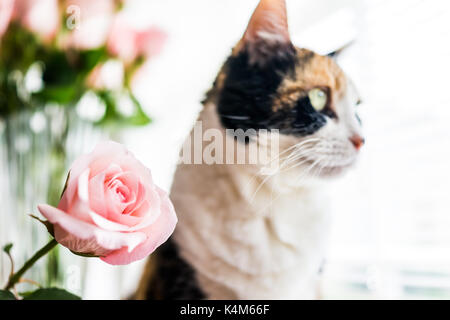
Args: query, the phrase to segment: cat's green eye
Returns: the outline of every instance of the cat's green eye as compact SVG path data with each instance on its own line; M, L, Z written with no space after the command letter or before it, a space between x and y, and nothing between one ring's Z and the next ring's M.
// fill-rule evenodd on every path
M308 96L312 105L316 111L322 111L326 106L328 101L328 97L327 94L324 90L317 88L316 88L309 91Z

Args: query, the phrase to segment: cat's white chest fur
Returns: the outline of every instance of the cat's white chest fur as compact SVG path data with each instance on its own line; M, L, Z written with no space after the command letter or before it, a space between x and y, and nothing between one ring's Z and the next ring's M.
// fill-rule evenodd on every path
M172 191L172 197L179 214L179 222L175 235L175 239L180 247L182 255L196 270L201 287L210 299L315 299L318 273L323 259L329 222L327 215L323 189L319 192L314 188L301 188L277 194L269 184L259 188L256 194L251 176L234 169L202 166L181 166L177 171L175 182ZM199 176L203 177L202 181L196 181Z

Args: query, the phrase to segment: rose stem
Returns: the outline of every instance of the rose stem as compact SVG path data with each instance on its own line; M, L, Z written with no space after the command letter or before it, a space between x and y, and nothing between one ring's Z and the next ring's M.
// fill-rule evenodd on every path
M58 242L54 239L53 239L45 246L35 253L33 257L32 257L27 261L25 263L22 268L12 275L10 276L7 284L4 290L8 290L14 287L16 283L18 283L23 274L27 271L42 257L52 250L52 249L58 245Z

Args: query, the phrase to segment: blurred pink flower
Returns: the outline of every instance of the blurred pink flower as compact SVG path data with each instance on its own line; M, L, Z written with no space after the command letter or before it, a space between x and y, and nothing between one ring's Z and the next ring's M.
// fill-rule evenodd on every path
M122 62L118 60L110 60L102 64L98 65L92 70L87 79L87 86L93 89L102 90L106 89L111 90L118 90L123 87L124 77L124 67Z
M131 63L134 60L139 57L148 57L152 55L157 55L161 50L165 42L167 37L166 33L155 27L151 27L145 30L138 30L134 28L122 17L118 16L115 20L108 39L107 44L108 51L113 55L123 60L127 64Z
M61 22L58 0L15 0L14 15L14 19L20 22L24 27L40 36L47 41L55 37L60 26Z
M14 6L14 0L0 0L0 38L1 38L8 28L13 12Z
M57 208L47 205L38 206L40 212L53 224L55 239L62 245L77 253L98 256L104 261L113 265L123 265L145 258L159 246L166 241L173 232L177 222L177 218L172 204L167 194L153 183L150 171L144 166L123 146L114 142L106 142L98 145L91 154L83 156L76 160L71 169L66 189Z
M65 10L66 14L72 15L68 21L70 20L70 26L68 23L68 27L71 31L62 46L72 47L78 49L92 49L100 47L105 44L111 27L116 7L115 1L111 0L65 0Z

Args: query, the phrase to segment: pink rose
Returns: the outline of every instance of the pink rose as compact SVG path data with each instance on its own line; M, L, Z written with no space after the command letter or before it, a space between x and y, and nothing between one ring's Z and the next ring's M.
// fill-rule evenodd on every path
M37 34L47 41L52 39L55 37L60 26L61 20L58 3L58 0L15 0L14 17L16 20L20 21L23 26L29 30Z
M162 31L155 27L151 27L145 30L137 30L130 25L123 16L119 15L114 21L107 43L108 52L113 55L123 60L127 65L139 57L147 57L158 54L161 50L167 38L166 34Z
M0 3L0 38L1 38L8 28L13 13L14 5L14 0L1 0Z
M67 38L63 42L63 47L71 47L84 50L92 49L100 47L105 44L111 27L116 8L116 2L112 0L66 0L64 11L71 16L70 21L73 25L69 27L72 29Z
M62 245L77 253L99 256L105 262L114 265L128 264L146 257L169 238L173 231L177 222L176 214L167 194L153 183L150 171L144 166L122 145L112 142L107 142L98 145L92 153L81 157L76 160L71 168L65 191L57 208L46 205L39 205L39 211L53 224L55 239Z

